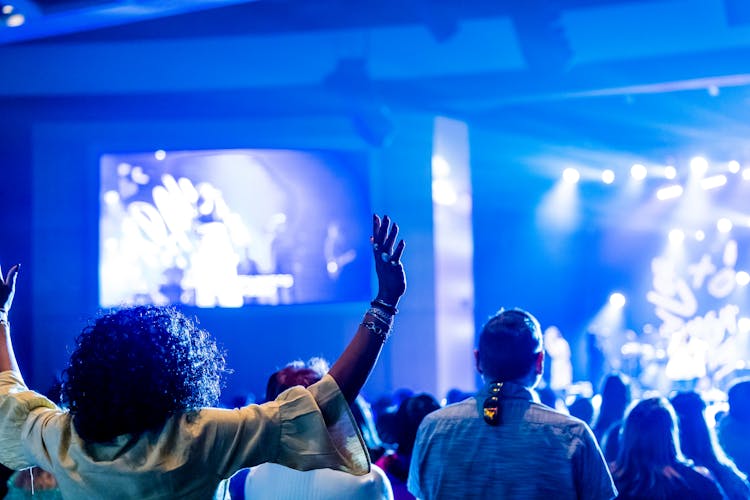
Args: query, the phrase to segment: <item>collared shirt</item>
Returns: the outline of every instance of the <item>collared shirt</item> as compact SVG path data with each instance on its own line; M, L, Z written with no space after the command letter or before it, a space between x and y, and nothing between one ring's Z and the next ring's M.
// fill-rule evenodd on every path
M504 383L500 393L500 425L490 426L483 419L483 404L489 393L488 385L476 396L429 414L420 425L411 462L408 484L411 493L422 499L488 498L521 499L551 498L560 499L611 499L617 494L609 472L592 432L585 423L535 402L532 392L518 384Z
M213 497L220 483L240 469L266 462L275 462L301 470L327 467L359 475L369 473L369 460L365 446L345 399L333 378L327 375L319 382L307 388L295 387L283 393L273 402L230 410L208 408L182 413L169 418L161 430L133 436L124 434L107 443L87 443L77 435L70 415L42 396L27 389L16 372L0 372L0 462L16 470L36 465L54 474L64 498L90 499L205 499Z

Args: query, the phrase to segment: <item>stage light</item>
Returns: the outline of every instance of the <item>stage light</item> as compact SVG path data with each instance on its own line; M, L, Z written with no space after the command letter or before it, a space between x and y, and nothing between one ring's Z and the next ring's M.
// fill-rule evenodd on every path
M701 157L695 157L691 159L690 164L691 171L696 175L700 175L701 176L705 174L708 169L708 162L705 158Z
M698 241L703 241L705 238L705 232L701 230L697 230L695 233L695 239Z
M123 162L123 163L118 164L117 168L117 172L119 176L124 176L129 175L132 169L132 165Z
M749 284L750 284L750 274L744 271L740 271L736 273L735 277L736 281L739 286L745 286Z
M615 174L612 170L608 169L607 169L602 172L601 177L602 181L606 184L611 184L614 182L615 178Z
M621 292L615 292L610 295L609 300L610 305L616 308L621 308L625 306L626 302L626 298Z
M645 166L640 164L634 164L631 168L630 173L633 179L638 180L642 180L646 178L647 174L647 170Z
M574 184L578 182L580 178L580 174L577 169L571 168L566 168L563 172L563 177L564 181L570 184Z
M717 222L716 226L719 232L726 233L730 232L732 230L733 226L732 221L727 218L720 218Z
M109 190L111 191L107 191L104 195L104 200L106 204L111 205L117 204L120 200L120 196L118 192L114 190Z
M683 194L683 187L680 185L670 185L672 186L665 187L658 190L656 194L657 199L662 200L677 198Z
M734 160L733 160L728 163L728 168L729 172L735 174L739 172L741 168L741 167L738 161Z
M669 241L673 244L679 244L683 242L685 238L685 234L683 230L679 229L672 229L668 234Z
M666 166L664 170L664 174L667 179L674 179L676 176L677 172L675 167L673 166Z
M437 154L432 157L432 177L447 177L450 173L450 166L446 159L442 156Z
M154 155L156 160L162 161L163 160L166 158L166 153L165 151L160 149L160 150L155 151Z
M25 16L22 14L12 14L6 18L6 25L11 28L20 26L25 23Z
M708 177L701 180L701 187L705 190L714 189L722 186L727 183L727 178L724 174Z
M2 14L6 15L10 15L13 11L14 9L13 5L7 4L2 6Z
M450 206L455 205L458 199L458 196L452 183L444 178L442 179L435 179L432 183L432 198L434 203L444 206Z

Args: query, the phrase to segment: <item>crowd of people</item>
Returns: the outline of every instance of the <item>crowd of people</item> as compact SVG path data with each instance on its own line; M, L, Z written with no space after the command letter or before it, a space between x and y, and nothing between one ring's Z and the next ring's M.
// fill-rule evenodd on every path
M222 350L196 322L170 307L138 306L102 314L80 333L65 370L59 398L49 398L27 388L13 351L9 319L19 267L14 265L0 281L0 463L4 466L5 498L177 498L360 499L535 498L590 499L750 499L750 380L739 380L728 390L728 410L709 421L706 403L698 392L678 392L667 397L638 394L627 378L614 373L604 379L597 400L579 395L566 407L541 404L536 388L542 378L545 355L539 321L522 309L500 309L479 330L474 365L484 384L475 394L451 391L441 403L432 395L404 389L376 400L372 407L359 394L391 331L407 283L401 259L405 246L391 220L374 216L371 242L379 289L348 346L332 366L322 359L295 361L268 376L265 402L228 409L217 408L222 378L227 371Z

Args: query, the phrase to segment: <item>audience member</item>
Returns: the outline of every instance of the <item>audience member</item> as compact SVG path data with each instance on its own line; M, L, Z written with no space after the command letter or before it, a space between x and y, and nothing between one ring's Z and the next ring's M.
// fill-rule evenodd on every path
M379 436L372 414L369 404L364 397L359 395L351 406L351 410L355 420L357 423L371 459L374 462L381 457L385 453L386 449Z
M471 392L467 392L457 388L452 388L447 392L445 400L445 404L448 405L460 402L468 398L472 397L475 393Z
M390 483L384 472L374 464L369 473L362 476L357 476L336 470L324 469L301 471L273 463L264 463L252 468L247 475L244 487L244 498L251 499L296 500L315 499L344 500L355 499L372 500L380 499L389 500L393 498ZM266 400L273 401L284 391L296 386L308 387L322 379L328 370L327 363L319 358L314 358L307 363L293 362L270 376L267 385ZM359 404L355 401L351 408L359 408Z
M398 447L394 452L387 454L376 462L384 470L391 483L395 500L406 500L415 498L408 492L407 483L410 462L418 428L426 415L440 408L439 404L435 398L428 394L420 394L403 401L395 414L396 443Z
M718 433L719 442L723 449L739 470L750 477L750 380L745 379L734 384L728 391L729 411L719 422Z
M613 462L616 460L619 453L622 425L622 420L620 420L610 426L602 438L601 442L601 446L605 459L609 463Z
M568 407L569 412L571 416L578 418L590 426L592 422L594 413L594 407L590 398L578 395Z
M405 290L405 278L400 259L405 243L394 244L399 230L388 218L373 217L372 241L379 292L343 354L322 380L306 389L298 387L286 391L273 402L230 410L206 408L218 399L225 358L207 332L174 309L142 306L105 314L80 334L64 375L63 399L70 409L64 412L48 399L26 388L13 352L8 321L19 266L13 266L0 285L0 463L17 470L37 465L53 473L65 498L206 498L226 496L226 479L239 469L271 461L302 470L328 467L360 475L370 472L368 456L348 407L353 402L367 378L387 338L398 301Z
M651 398L639 402L629 412L624 422L621 438L618 458L611 466L613 475L619 494L618 499L663 500L671 499L680 500L691 498L707 500L723 498L719 488L711 479L697 471L686 462L680 451L676 420L672 407L665 398Z
M692 460L695 465L706 468L722 489L727 499L732 500L746 500L750 498L750 487L743 476L738 471L732 462L727 459L723 451L718 445L714 435L705 418L706 404L698 393L692 391L679 393L671 398L671 403L678 418L679 437L681 450L685 458Z
M493 498L516 499L543 498L570 499L609 499L617 495L609 472L591 430L578 420L537 403L533 391L541 376L544 358L540 325L532 315L522 310L500 310L480 331L478 348L475 352L476 367L486 384L477 396L426 415L419 429L412 457L408 482L409 490L415 496L426 500L448 498Z
M622 420L629 405L631 400L631 396L629 382L625 377L619 374L610 374L604 380L602 384L601 395L601 402L596 420L592 428L597 440L601 443L604 436L612 425Z

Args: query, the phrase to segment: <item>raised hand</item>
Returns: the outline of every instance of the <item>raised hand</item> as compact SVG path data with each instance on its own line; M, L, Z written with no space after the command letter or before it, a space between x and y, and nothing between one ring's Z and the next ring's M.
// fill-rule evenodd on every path
M10 268L5 278L3 278L2 271L0 268L0 314L9 312L11 307L14 295L16 278L20 267L20 263Z
M373 231L371 239L379 288L376 299L385 303L395 308L406 289L406 279L401 257L405 247L405 243L402 239L393 249L399 232L398 224L392 223L387 215L381 220L377 215L373 215Z

